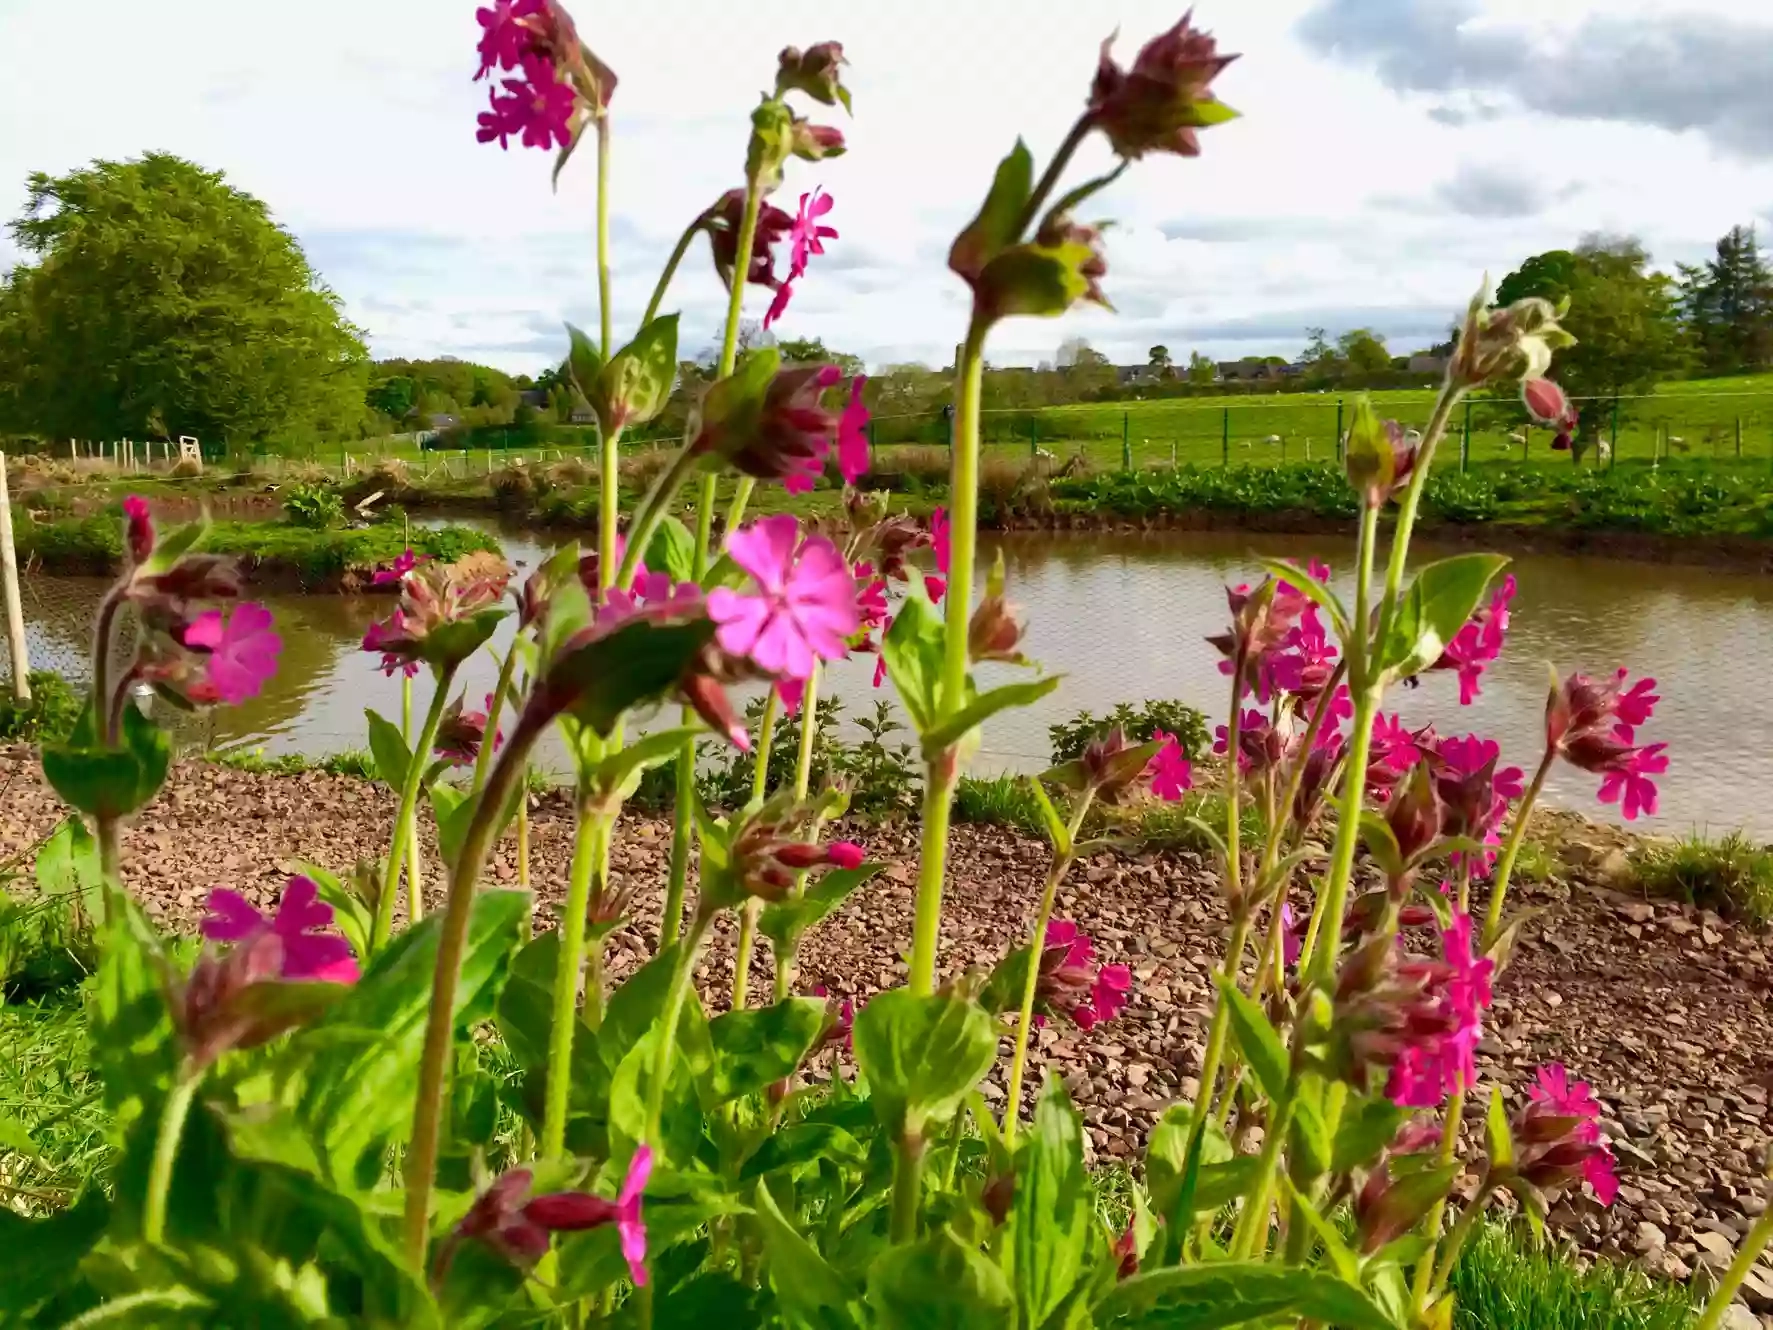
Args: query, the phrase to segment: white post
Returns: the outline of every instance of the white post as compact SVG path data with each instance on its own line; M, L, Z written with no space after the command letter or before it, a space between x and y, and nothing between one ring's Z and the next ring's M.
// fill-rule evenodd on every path
M30 701L29 662L22 610L7 479L7 457L0 451L0 596L4 597L14 697L21 702Z

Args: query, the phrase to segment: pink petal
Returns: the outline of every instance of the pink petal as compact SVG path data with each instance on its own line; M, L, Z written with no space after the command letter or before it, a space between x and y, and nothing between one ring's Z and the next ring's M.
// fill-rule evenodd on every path
M222 642L224 634L223 616L219 610L209 610L199 615L185 629L182 640L186 646L196 649L213 651Z
M642 1142L631 1159L628 1171L618 1198L618 1203L625 1207L632 1205L643 1192L650 1178L654 1163L654 1155L650 1146Z
M333 922L333 908L318 899L318 887L312 880L304 876L293 876L286 883L272 926L281 935L291 937L311 929L324 928Z
M235 942L240 941L270 926L270 921L238 892L227 888L216 888L210 893L207 903L208 913L200 925L200 931L204 937L221 942Z

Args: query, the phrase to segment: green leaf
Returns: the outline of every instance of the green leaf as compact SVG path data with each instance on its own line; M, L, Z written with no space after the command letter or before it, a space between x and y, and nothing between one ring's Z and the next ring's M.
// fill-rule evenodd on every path
M661 950L613 992L606 1007L598 1038L600 1052L606 1067L613 1072L627 1052L651 1029L662 1013L683 951L681 944L674 944Z
M1014 1159L1015 1187L1003 1237L1003 1263L1024 1325L1039 1326L1057 1308L1084 1273L1091 1241L1096 1233L1094 1197L1083 1161L1082 1119L1068 1099L1061 1081L1048 1077L1027 1135L1019 1142Z
M152 555L139 566L138 575L145 577L161 575L168 571L186 554L195 549L209 533L210 523L206 510L197 520L175 526L158 534Z
M127 893L108 888L107 917L97 930L100 961L90 1007L91 1049L104 1086L106 1102L121 1129L129 1127L148 1109L157 1107L170 1087L180 1053L166 999L169 970L157 934L138 905Z
M149 802L163 786L171 765L171 738L128 703L121 708L121 744L113 748L102 743L90 700L75 724L67 743L42 745L41 761L46 779L67 804L96 818L120 818L136 811Z
M1291 1179L1303 1189L1329 1170L1331 1159L1332 1142L1324 1118L1324 1084L1321 1078L1307 1072L1299 1078L1293 1089L1293 1111L1288 1134L1288 1168Z
M34 867L34 876L39 891L46 899L73 902L89 919L96 918L104 887L97 842L80 817L70 816L64 820L38 850Z
M1236 980L1217 974L1215 980L1228 1007L1228 1014L1246 1063L1250 1066L1265 1094L1274 1102L1287 1098L1288 1057L1282 1041L1260 1006L1238 987Z
M598 766L590 784L610 796L626 797L633 793L645 771L675 759L685 743L706 732L702 726L684 726L651 733L604 758Z
M375 763L377 777L397 792L403 789L412 758L408 745L399 728L372 709L366 709L369 744Z
M940 753L998 712L1008 708L1029 706L1045 697L1058 687L1063 676L1052 675L1035 680L1000 686L978 696L956 713L923 732L923 746L926 754Z
M1490 1168L1500 1171L1513 1167L1514 1153L1511 1129L1499 1086L1493 1084L1486 1114L1485 1129Z
M298 1110L336 1186L351 1184L367 1154L404 1139L412 1118L417 1072L430 1007L443 914L432 914L397 937L376 956L365 973L323 1022L298 1035L290 1050L292 1057L313 1057ZM483 890L474 895L454 1011L459 1024L482 1008L501 983L531 901L527 892Z
M867 1163L867 1149L849 1132L834 1124L808 1121L780 1127L765 1138L761 1146L746 1161L741 1172L741 1180L747 1181L773 1172L829 1162L844 1167L860 1169Z
M650 571L667 573L674 583L694 581L695 539L683 522L671 515L666 515L660 521L644 552L643 561Z
M632 342L615 354L599 373L592 405L610 433L617 428L651 421L662 411L668 400L677 374L678 313L655 317L638 333Z
M1382 813L1372 809L1362 809L1359 822L1362 840L1376 864L1392 881L1400 878L1404 870L1402 853L1394 832Z
M1055 317L1068 311L1091 290L1092 280L1085 271L1100 258L1091 245L1071 240L1054 245L1022 243L1002 251L988 263L976 282L977 301L995 317L1017 316Z
M499 608L487 608L460 619L443 623L429 630L424 637L420 653L422 659L440 669L457 666L469 659L490 639L499 624L509 612Z
M1332 1153L1331 1172L1342 1173L1370 1165L1394 1138L1409 1114L1382 1096L1359 1096L1344 1109L1337 1127Z
M595 407L594 393L600 376L605 368L605 361L597 343L582 330L568 322L565 326L569 336L569 352L565 366L574 386L587 403Z
M879 1330L975 1330L1013 1325L1017 1300L1002 1271L985 1256L944 1228L913 1245L889 1247L871 1263L868 1276L868 1304L874 1309Z
M882 641L881 649L888 673L918 733L925 734L936 725L939 716L944 634L943 622L936 609L920 596L905 599Z
M978 999L988 1012L997 1015L1019 1010L1026 991L1028 967L1035 952L1031 945L1024 945L1005 955L992 970L984 986L979 990Z
M1190 1149L1193 1109L1186 1103L1172 1104L1157 1121L1147 1141L1146 1180L1156 1209L1169 1220L1173 1232L1180 1232L1195 1210L1193 1195L1183 1195L1194 1172L1193 1186L1198 1189L1200 1169L1233 1160L1234 1151L1222 1127L1209 1115Z
M308 862L296 861L289 866L296 874L306 877L315 884L319 900L334 910L333 922L351 945L353 952L360 958L367 957L371 951L370 942L373 926L372 914L365 902L330 871Z
M1387 429L1374 410L1369 397L1364 393L1356 396L1344 454L1345 471L1351 485L1364 502L1377 506L1390 494L1396 477L1396 460Z
M791 1325L818 1327L847 1327L859 1324L855 1309L857 1291L793 1226L782 1213L768 1187L760 1184L755 1191L755 1214L762 1234L769 1283Z
M997 1056L996 1028L992 1017L977 1003L953 997L916 995L904 988L878 994L856 1015L853 1036L856 1059L867 1077L876 1114L891 1131L919 1130L926 1120L946 1121L989 1070Z
M1283 1179L1284 1199L1290 1202L1288 1214L1301 1218L1322 1246L1329 1263L1338 1277L1352 1285L1359 1286L1361 1277L1361 1266L1358 1257L1348 1247L1335 1226L1319 1212L1309 1196Z
M1069 827L1057 811L1046 791L1040 776L1030 776L1026 780L1039 812L1050 843L1060 857L1069 857L1072 847Z
M27 1219L6 1207L0 1207L0 1314L0 1320L17 1325L37 1324L28 1314L56 1295L72 1290L79 1281L79 1266L105 1233L110 1220L110 1203L97 1186L84 1193L76 1205L37 1219Z
M1495 554L1475 553L1451 557L1425 565L1417 574L1393 614L1378 653L1377 665L1389 681L1411 677L1432 665L1477 608L1496 574L1510 561Z
M998 165L993 181L979 213L962 231L953 243L949 257L949 268L970 281L976 279L991 260L1020 237L1022 217L1033 190L1033 158L1025 145L1019 138L1013 149Z
M761 1090L789 1076L799 1066L824 1031L827 1004L821 998L789 998L765 1008L730 1011L709 1021L708 1028L714 1054L709 1074L704 1080L709 1092L705 1107L712 1108Z
M658 701L675 686L689 664L713 636L714 624L708 620L679 623L660 623L635 618L564 652L548 667L548 686L574 699L570 710L600 736L609 736L618 721L635 706Z
M766 905L759 915L758 929L766 936L783 945L821 921L842 905L848 896L881 871L884 862L867 861L852 869L838 869L827 872L808 886L803 895Z
M1346 642L1349 636L1349 619L1344 607L1331 588L1317 579L1308 571L1289 561L1263 558L1257 562L1266 572L1296 588L1329 612L1338 638Z
M1157 1269L1135 1275L1113 1287L1092 1309L1092 1319L1097 1327L1141 1327L1150 1330L1211 1330L1254 1323L1269 1324L1279 1319L1319 1321L1346 1330L1396 1330L1392 1323L1364 1292L1326 1272L1255 1261L1227 1261Z

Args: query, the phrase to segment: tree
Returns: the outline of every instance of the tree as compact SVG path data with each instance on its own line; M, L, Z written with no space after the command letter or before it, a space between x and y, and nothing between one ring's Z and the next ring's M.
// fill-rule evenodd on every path
M1310 327L1306 329L1308 341L1302 356L1308 377L1315 381L1333 380L1340 377L1344 367L1336 348L1328 340L1326 330L1320 327Z
M1680 295L1682 311L1705 372L1715 374L1728 374L1757 369L1773 362L1773 268L1761 257L1754 228L1733 227L1717 242L1715 259L1696 266L1681 265Z
M1174 369L1170 351L1166 346L1160 344L1151 347L1148 352L1148 367L1155 371L1159 378L1173 378Z
M392 376L372 386L366 395L366 402L369 407L394 421L404 420L412 411L416 403L418 391L413 378L409 375L402 374Z
M781 339L776 346L785 363L820 363L835 364L847 377L864 372L865 364L861 357L828 349L821 340L816 338Z
M1073 338L1062 344L1057 356L1063 387L1064 400L1073 401L1093 400L1115 385L1117 378L1114 368L1107 356L1097 351L1081 338Z
M1369 329L1361 328L1344 333L1338 339L1339 358L1349 373L1362 376L1386 373L1392 369L1391 356L1382 337Z
M1197 350L1190 353L1187 371L1187 378L1190 383L1199 386L1209 386L1217 381L1218 372L1216 362Z
M1519 268L1505 277L1495 291L1494 307L1504 307L1524 298L1537 297L1556 302L1570 291L1580 265L1576 255L1570 250L1554 250L1530 257Z
M221 176L169 154L150 154L132 163L100 161L59 178L36 172L28 179L26 207L9 230L27 258L0 283L0 380L13 386L0 409L12 429L55 437L107 438L184 433L226 443L354 437L364 422L367 356L359 331L342 317L339 298L322 284L293 238L272 221L264 203L226 184Z

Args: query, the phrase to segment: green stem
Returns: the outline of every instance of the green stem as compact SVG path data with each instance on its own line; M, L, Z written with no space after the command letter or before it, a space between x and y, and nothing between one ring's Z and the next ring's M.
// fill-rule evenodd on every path
M1410 481L1399 503L1398 515L1393 532L1382 611L1387 623L1402 586L1409 545L1421 497L1426 485L1435 452L1456 404L1466 391L1449 380L1442 386L1416 454ZM1355 631L1364 638L1369 626L1364 618L1357 618ZM1364 781L1364 766L1357 774Z
M1020 1113L1021 1094L1039 976L1042 945L1051 915L1057 888L1070 861L1069 857L1056 855L1045 881L1031 937L1029 959L1020 1003L1005 1107L1003 1111L1002 1132L1006 1146L1013 1144Z
M943 673L937 708L944 717L963 706L968 665L967 638L976 543L979 435L983 348L989 322L975 310L958 365L950 495L950 560L946 607ZM940 920L952 792L958 780L957 756L952 749L933 755L927 760L919 874L909 986L914 993L925 996L933 992L940 938Z
M442 671L436 681L434 692L417 740L412 749L395 822L395 839L385 866L372 929L372 949L378 949L386 943L392 931L395 893L408 842L408 831L416 825L415 809L429 754L453 683L455 668L451 667Z
M752 477L741 475L736 482L734 492L727 511L723 528L727 533L736 530L743 522L750 498L755 488L755 481Z
M749 1001L749 971L755 948L757 920L760 903L753 897L745 901L740 911L740 930L735 949L734 973L732 993L732 1011L744 1010Z
M687 995L692 985L694 972L710 919L699 909L683 942L683 953L670 990L660 1026L651 1083L648 1088L645 1123L647 1141L657 1151L660 1147L663 1099L674 1053L676 1032Z
M894 1245L903 1245L916 1239L922 1187L922 1173L926 1146L922 1138L908 1127L896 1147L891 1206L890 1236Z
M1468 1205L1448 1235L1435 1268L1429 1298L1423 1299L1420 1305L1426 1307L1434 1292L1444 1287L1470 1235L1483 1213L1494 1188L1487 1181Z
M202 1079L202 1070L186 1068L176 1080L163 1106L150 1168L144 1205L142 1237L149 1245L158 1245L163 1241L168 1198L178 1148L195 1093Z
M1423 1224L1423 1232L1430 1244L1416 1266L1412 1293L1418 1309L1426 1308L1432 1291L1432 1276L1436 1264L1435 1253L1441 1237L1441 1229L1447 1204L1445 1196L1433 1204ZM1462 1087L1450 1096L1443 1123L1441 1136L1436 1155L1437 1166L1444 1167L1453 1162L1466 1099L1466 1090ZM1479 1208L1474 1201L1472 1210Z
M652 322L681 262L694 240L707 226L707 212L697 216L684 231L678 240L656 284L641 323L642 328Z
M1371 585L1377 535L1377 508L1363 507L1358 540L1356 602L1346 652L1355 707L1345 769L1343 794L1331 864L1323 890L1319 892L1303 942L1299 965L1301 974L1331 973L1338 950L1336 941L1340 933L1355 856L1373 722L1379 703L1379 693L1368 678L1368 634L1371 630ZM1318 934L1326 925L1329 931L1321 957L1316 950Z
M756 747L751 796L751 804L761 806L768 794L768 770L772 752L776 726L780 710L780 695L775 687L771 687L767 694Z
M591 815L581 801L567 894L560 921L560 945L553 988L553 1007L544 1117L539 1157L550 1160L562 1154L571 1086L571 1065L583 963L587 913L593 876L599 862L599 846L608 836L608 823L602 815Z
M617 544L619 537L620 504L618 463L621 428L616 428L600 440L599 531L599 591L604 594L617 580Z
M822 674L819 662L815 659L813 668L804 684L799 718L800 724L794 790L796 805L805 805L808 798L818 729L817 718L820 686ZM772 992L779 1003L788 997L796 970L798 937L793 947L776 957ZM796 874L791 896L798 898L804 893L807 874L802 871ZM808 841L816 842L821 831L820 818L808 828Z
M1254 1190L1247 1198L1232 1241L1231 1252L1233 1259L1248 1259L1265 1243L1269 1222L1270 1201L1279 1154L1288 1132L1295 1087L1289 1084L1287 1097L1281 1103L1271 1105L1269 1120L1264 1126L1264 1138Z
M1504 900L1520 847L1523 842L1531 812L1556 757L1556 748L1549 745L1518 807L1512 827L1499 858L1493 882L1484 931L1480 940L1481 950L1487 951L1499 937Z
M1050 195L1075 152L1094 125L1094 118L1086 112L1070 128L1034 189L1021 213L1012 240L1018 240L1035 220L1040 209Z
M653 535L668 513L676 495L700 459L692 450L691 441L686 441L667 470L663 472L642 502L630 529L630 534L615 582L622 590L629 588ZM711 507L714 476L710 474L704 478L703 489L706 504Z
M473 788L477 790L484 786L487 773L490 767L504 704L512 682L518 652L515 638L501 662L499 674L488 706L484 740L477 756L473 776Z
M423 1272L430 1227L430 1203L440 1149L446 1099L446 1080L453 1038L456 1000L476 884L497 833L501 814L524 770L541 729L521 720L488 778L450 873L421 1060L413 1123L405 1168L404 1250L410 1268Z
M1761 1253L1773 1238L1773 1208L1762 1214L1745 1237L1737 1253L1708 1302L1696 1330L1719 1330L1735 1294L1746 1278Z
M516 833L517 879L519 891L530 892L530 825L528 807L528 793L527 789L519 799L516 817ZM527 943L533 936L533 899L525 913L521 932L523 941Z
M610 129L608 116L606 112L596 116L597 164L596 235L599 298L601 354L606 364L611 354L612 329L611 274L609 253L610 211Z

